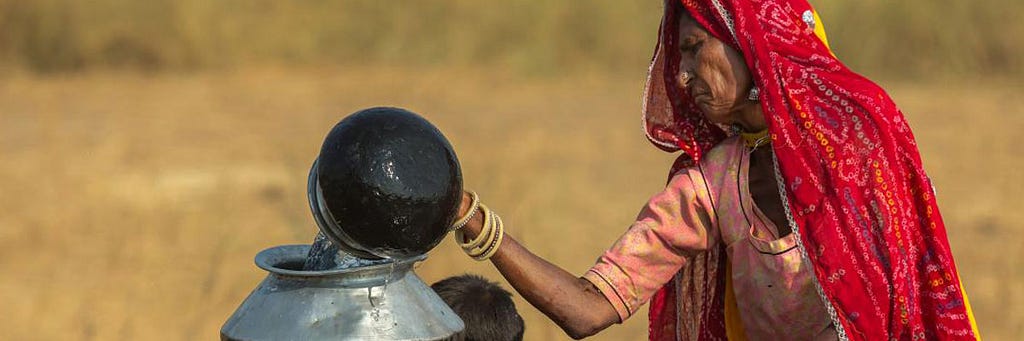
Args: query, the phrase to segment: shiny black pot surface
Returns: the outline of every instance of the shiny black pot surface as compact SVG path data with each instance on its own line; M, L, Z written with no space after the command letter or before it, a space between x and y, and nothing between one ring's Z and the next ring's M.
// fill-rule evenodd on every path
M363 110L346 117L333 128L325 139L316 166L319 188L326 211L323 217L329 221L327 234L335 243L379 257L406 258L426 253L441 241L455 217L461 199L462 181L460 166L453 148L437 128L420 116L403 109L381 107Z

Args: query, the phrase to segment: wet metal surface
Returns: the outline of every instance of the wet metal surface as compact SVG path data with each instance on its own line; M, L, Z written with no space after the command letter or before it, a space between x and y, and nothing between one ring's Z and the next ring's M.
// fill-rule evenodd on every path
M338 269L346 269L356 267L383 264L391 261L388 259L369 259L357 257L343 251L334 243L322 233L318 233L313 243L310 248L302 269L305 271L316 271Z
M221 340L436 340L443 339L463 329L464 325L455 313L411 270L414 263L426 259L424 255L403 260L387 260L385 264L321 271L301 271L302 267L311 246L307 245L286 245L267 249L256 255L256 264L270 273L225 323L221 330Z
M308 252L302 268L305 271L313 271L334 269L338 264L337 256L340 252L337 246L333 243L321 232L316 235Z
M418 115L399 108L371 108L350 115L337 124L326 137L319 156L310 174L310 203L315 215L328 223L320 229L343 250L363 258L406 258L424 254L438 244L445 236L457 210L462 194L462 175L457 158L450 144L436 127Z

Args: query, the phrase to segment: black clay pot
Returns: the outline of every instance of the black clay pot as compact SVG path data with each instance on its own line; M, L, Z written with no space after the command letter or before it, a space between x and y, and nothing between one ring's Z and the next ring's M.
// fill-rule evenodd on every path
M343 119L327 135L314 168L318 194L321 218L327 222L320 229L344 250L365 258L408 258L423 254L434 247L445 237L459 207L462 191L462 177L459 163L451 145L436 127L418 115L403 109L379 107L362 110Z

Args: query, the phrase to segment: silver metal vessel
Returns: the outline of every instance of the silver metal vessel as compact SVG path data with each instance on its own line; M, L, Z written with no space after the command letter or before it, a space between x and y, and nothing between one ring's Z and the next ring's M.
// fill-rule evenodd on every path
M343 119L328 134L307 179L307 198L320 234L311 245L285 245L266 249L256 256L256 265L270 273L225 323L221 330L221 340L440 340L464 329L463 321L411 270L414 264L424 260L427 253L447 234L462 197L462 176L454 150L438 129L419 115L400 108L379 107L362 110Z
M253 291L221 328L221 340L441 340L464 329L463 321L411 270L414 264L425 259L426 255L375 265L320 271L302 271L310 245L284 245L266 249L255 257L256 265L270 273Z

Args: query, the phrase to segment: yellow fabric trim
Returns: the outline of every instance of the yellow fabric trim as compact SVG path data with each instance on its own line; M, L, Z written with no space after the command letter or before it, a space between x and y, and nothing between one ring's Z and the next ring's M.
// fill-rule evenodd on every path
M758 132L753 133L741 132L740 134L744 141L746 147L751 148L756 148L766 144L770 142L770 140L765 138L769 135L767 127L763 130Z
M829 49L831 52L831 47L830 47L825 29L825 26L818 14L817 11L812 9L812 12L815 22L814 32L819 38Z
M726 279L725 288L724 306L725 324L727 340L736 341L743 341L747 340L742 323L740 319L738 306L732 284L731 273L731 265L726 263L725 274Z
M963 298L966 311L975 339L980 341L981 337L977 326L969 300L961 281L960 282L960 290Z

